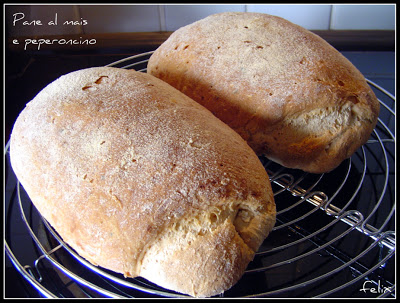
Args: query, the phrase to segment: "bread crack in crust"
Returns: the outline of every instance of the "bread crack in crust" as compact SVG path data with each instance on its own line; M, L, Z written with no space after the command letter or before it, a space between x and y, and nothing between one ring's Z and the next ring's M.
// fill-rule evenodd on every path
M274 225L276 210L270 182L267 173L255 153L239 135L202 106L161 80L148 74L110 67L97 67L77 71L63 76L47 86L22 111L13 128L10 145L11 162L13 169L35 206L66 242L82 256L94 264L123 274L127 277L141 276L163 287L186 294L201 297L216 295L230 288L238 281L257 250Z
M279 17L258 13L245 13L227 12L209 16L203 19L178 29L152 54L148 64L147 72L167 82L210 110L215 115L230 126L244 138L257 154L263 154L286 167L295 168L314 173L321 173L333 170L345 159L349 157L363 144L367 141L377 122L379 111L379 102L362 74L341 54L320 37L301 27ZM348 113L344 108L349 108L352 116L349 120ZM308 125L306 121L311 121L314 126ZM339 131L331 132L334 127Z

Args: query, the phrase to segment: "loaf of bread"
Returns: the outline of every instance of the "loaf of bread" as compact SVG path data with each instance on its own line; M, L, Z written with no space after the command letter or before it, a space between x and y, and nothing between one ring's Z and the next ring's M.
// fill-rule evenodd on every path
M347 59L320 37L301 27L279 17L258 13L219 13L181 28L174 32L152 55L148 64L148 72L170 84L204 106L239 133L258 154L263 154L272 160L290 168L295 168L314 173L321 173L330 171L351 155L363 144L367 141L376 124L379 111L379 102L363 76Z
M21 112L13 128L10 145L11 164L15 173L37 209L68 244L82 256L94 264L123 274L127 277L141 276L165 288L198 297L211 296L223 292L236 283L275 223L275 204L268 175L255 153L240 136L206 109L166 83L146 73L109 67L96 67L76 71L63 76L47 86Z

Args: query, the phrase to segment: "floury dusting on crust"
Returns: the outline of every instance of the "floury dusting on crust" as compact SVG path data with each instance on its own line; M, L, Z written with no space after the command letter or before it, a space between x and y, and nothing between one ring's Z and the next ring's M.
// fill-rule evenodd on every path
M249 262L274 225L276 211L271 187L267 173L256 155L241 137L202 106L164 82L148 74L108 67L86 69L67 74L47 86L30 102L17 119L11 135L10 151L12 167L35 206L66 242L82 256L94 264L123 274L127 277L142 276L162 287L199 297L210 296L223 292L233 286L240 278Z
M215 115L230 126L245 139L257 154L262 154L287 167L301 169L308 172L319 173L331 171L352 154L367 141L376 124L379 112L379 102L363 76L346 58L320 37L301 27L279 17L258 13L220 13L208 17L178 29L154 52L149 61L147 71L170 84L210 110ZM321 112L320 118L316 116L309 120L312 112ZM312 127L302 120L315 122L316 127ZM337 110L337 114L330 111ZM337 131L331 132L334 127Z

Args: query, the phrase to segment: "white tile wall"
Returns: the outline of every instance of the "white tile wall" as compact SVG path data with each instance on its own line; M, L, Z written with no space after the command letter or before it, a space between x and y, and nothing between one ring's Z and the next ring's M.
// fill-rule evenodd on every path
M298 5L247 5L247 11L252 12L259 12L279 16L308 29L313 30L318 29L324 30L328 30L329 28L332 5L317 5L302 4Z
M333 5L332 10L331 29L355 29L359 30L374 29L384 29L388 30L395 29L395 5Z
M245 5L165 5L165 13L166 31L173 31L183 26L191 23L198 20L206 17L209 15L217 13L229 11L240 12L245 12Z
M159 5L79 5L80 16L88 20L88 24L84 28L84 33L124 32L146 32L159 31L161 30L160 15L160 10Z
M277 5L267 4L243 4L215 5L211 4L185 5L158 5L115 4L111 5L6 5L6 16L5 20L8 33L12 35L35 35L79 33L145 32L158 31L174 31L180 27L205 17L211 14L226 11L238 11L261 12L280 16L304 27L311 30L346 29L387 29L394 30L396 22L395 13L396 8L394 4L376 4L372 5L364 4L347 5L301 4L297 5L291 4L281 4ZM46 20L50 18L57 12L60 20L87 20L88 25L71 27L63 26L53 27L45 26L23 26L20 21L16 26L12 26L13 14L20 11L25 12L26 20L39 19Z

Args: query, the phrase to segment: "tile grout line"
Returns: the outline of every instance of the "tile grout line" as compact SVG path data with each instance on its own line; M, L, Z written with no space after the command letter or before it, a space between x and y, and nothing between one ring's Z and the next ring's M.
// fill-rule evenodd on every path
M331 7L329 17L329 30L332 30L333 28L333 22L334 6L336 5L331 5Z
M158 5L159 18L160 24L160 31L166 31L166 26L165 9L165 5Z

